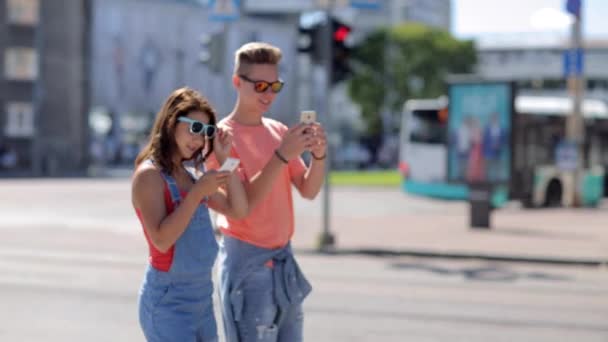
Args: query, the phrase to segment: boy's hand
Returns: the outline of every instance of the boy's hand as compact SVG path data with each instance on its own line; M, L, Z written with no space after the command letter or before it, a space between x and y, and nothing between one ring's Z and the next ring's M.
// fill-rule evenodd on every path
M223 187L227 185L231 173L227 171L218 172L214 170L210 170L205 173L202 177L200 177L194 186L193 190L202 197L210 195L216 192L219 187Z
M314 157L318 158L322 158L326 155L327 145L327 141L325 132L322 126L318 123L313 123L312 126L313 127L312 134L312 139L311 143L307 148L313 155Z
M226 130L219 128L214 139L214 153L217 160L220 165L223 164L226 159L229 155L232 144L232 135Z
M310 124L303 124L301 123L291 128L283 135L281 144L278 149L280 154L288 160L290 160L300 155L312 144L313 136L310 130L306 132L305 131L310 128Z

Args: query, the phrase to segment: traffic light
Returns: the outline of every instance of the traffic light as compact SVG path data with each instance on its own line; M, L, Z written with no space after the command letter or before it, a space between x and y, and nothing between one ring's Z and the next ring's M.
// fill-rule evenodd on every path
M348 39L352 31L351 27L340 21L335 18L331 18L332 38L332 67L331 84L335 84L347 79L351 72L349 61L351 50Z
M300 25L298 31L299 31L299 35L297 44L298 48L298 52L310 54L311 59L313 63L317 64L321 64L323 60L322 51L323 50L321 45L323 42L322 36L323 30L323 26L321 22L316 23L308 26L304 26Z
M311 60L314 64L325 64L327 60L327 47L323 45L330 40L332 72L330 76L330 81L332 85L347 79L351 72L349 61L351 49L349 44L352 28L336 18L330 17L329 22L326 20L315 22L306 26L299 25L298 52L310 54ZM324 37L328 32L328 24L330 37Z
M220 73L223 69L225 56L225 36L223 32L216 32L218 33L207 34L203 34L200 39L201 47L202 49L199 56L200 62L207 65L210 70L216 73Z

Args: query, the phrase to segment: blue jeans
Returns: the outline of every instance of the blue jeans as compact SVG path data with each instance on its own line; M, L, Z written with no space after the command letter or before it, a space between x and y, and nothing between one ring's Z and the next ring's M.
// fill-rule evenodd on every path
M289 312L279 313L273 294L273 276L272 269L266 266L261 266L260 268L252 272L245 280L242 290L244 294L243 312L241 318L237 323L238 334L241 342L301 342L303 334L303 312L301 304L295 305L290 308ZM281 323L277 327L279 315L282 315Z

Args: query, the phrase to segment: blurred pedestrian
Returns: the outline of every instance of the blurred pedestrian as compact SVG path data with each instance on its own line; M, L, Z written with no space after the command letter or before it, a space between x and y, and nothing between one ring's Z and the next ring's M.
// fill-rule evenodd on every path
M469 127L470 141L470 149L467 170L467 181L470 183L476 183L484 181L485 176L483 155L482 146L482 131L478 117L472 117Z
M499 113L492 113L489 121L484 129L483 138L483 154L486 167L486 180L491 182L505 180L505 173L503 169L503 151L506 151L507 137L504 129L500 124Z
M294 230L294 215L291 185L295 186L304 198L313 199L319 192L323 182L326 156L326 138L323 128L318 123L306 124L301 123L290 128L279 122L265 116L283 85L278 74L278 67L282 54L278 48L265 43L254 42L243 45L235 52L235 66L232 82L238 96L233 111L218 124L233 133L234 138L230 155L241 160L240 176L244 183L249 203L250 213L245 219L239 219L219 217L218 224L224 236L220 248L220 297L222 301L226 338L227 342L268 341L282 341L297 342L302 340L303 317L302 302L311 290L311 286L303 276L294 258L290 243ZM305 151L311 151L312 160L308 168L300 156ZM210 159L209 167L217 167L218 163Z
M228 133L216 130L216 113L205 98L192 89L182 88L174 91L167 99L157 115L148 143L136 158L132 187L132 203L141 222L149 248L149 262L139 296L139 319L147 341L218 341L212 298L213 291L212 272L218 248L209 217L209 207L233 218L240 218L247 214L248 206L244 188L237 175L229 172L199 171L205 160L212 154L221 163L227 158L232 139ZM190 163L195 169L188 169L184 163Z
M456 135L456 144L452 145L456 148L456 152L458 164L457 171L458 173L457 178L461 180L467 179L468 169L472 143L471 139L471 134L473 119L471 115L465 115L460 125L457 130Z

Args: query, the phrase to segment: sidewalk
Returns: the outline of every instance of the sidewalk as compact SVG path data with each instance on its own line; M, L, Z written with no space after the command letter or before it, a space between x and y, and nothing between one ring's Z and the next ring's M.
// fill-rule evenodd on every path
M398 189L333 187L331 191L331 231L336 237L335 253L394 254L462 258L476 257L492 260L536 261L588 265L608 264L608 200L600 209L549 209L523 210L514 205L493 212L491 230L476 230L469 228L469 207L467 202L449 202L408 195ZM56 230L61 228L131 235L141 240L141 227L133 211L130 199L130 181L128 177L113 178L9 179L0 181L0 228L23 229L27 228ZM322 193L313 201L302 200L294 190L296 230L292 246L302 252L316 251L318 236L322 228Z
M335 253L397 254L434 257L468 258L589 265L608 264L608 207L604 206L598 209L542 209L528 210L520 209L516 204L493 212L491 230L471 229L469 225L469 205L465 202L447 202L409 195L397 189L381 189L333 188L331 198L332 216L330 229L336 238ZM321 212L322 201L320 197L312 203L307 203L298 198L296 202L296 233L293 244L296 249L303 251L316 251L316 239L322 227Z

